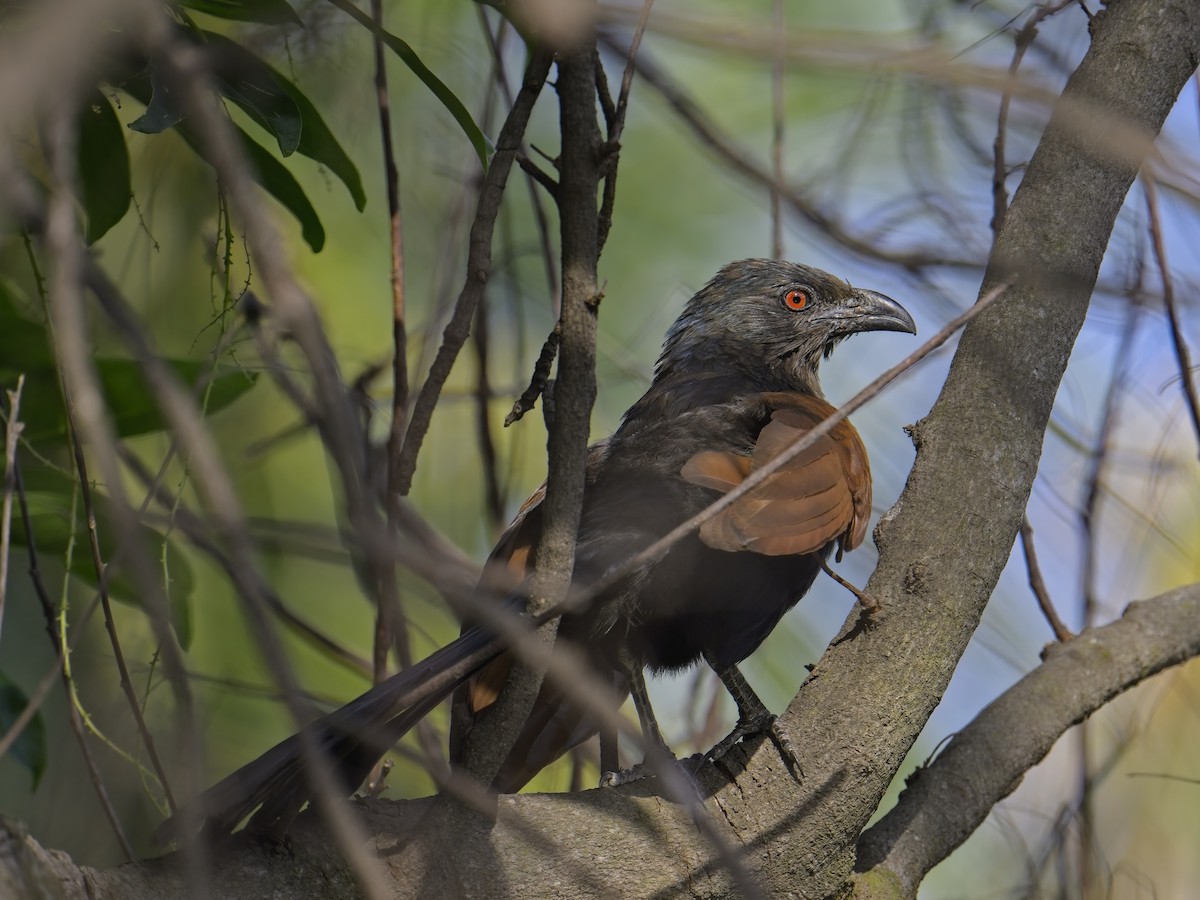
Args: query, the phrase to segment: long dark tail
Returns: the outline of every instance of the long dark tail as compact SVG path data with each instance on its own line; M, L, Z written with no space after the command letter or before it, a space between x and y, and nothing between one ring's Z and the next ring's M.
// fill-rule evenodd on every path
M339 709L310 723L303 732L289 737L205 791L196 800L195 820L204 822L204 830L216 836L227 835L249 817L247 827L272 832L284 829L312 796L304 749L305 732L335 774L347 795L365 779L376 762L419 721L478 670L502 652L501 643L482 629L474 628L420 662L377 685ZM161 846L179 839L182 816L177 814L164 821L153 835Z

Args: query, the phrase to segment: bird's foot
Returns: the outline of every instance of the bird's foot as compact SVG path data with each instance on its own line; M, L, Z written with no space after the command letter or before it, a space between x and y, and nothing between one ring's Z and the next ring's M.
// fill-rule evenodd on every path
M798 780L804 776L795 747L786 731L779 725L778 718L763 707L760 711L748 716L740 717L733 730L705 754L703 761L717 763L737 744L746 738L765 734L771 738L792 775Z
M628 768L601 772L599 787L614 787L660 776L667 766L690 775L691 770L681 763L665 743L648 746L646 757L642 762Z
M703 793L697 775L705 760L699 753L682 761L672 754L668 753L649 758L641 763L622 770L603 772L600 781L600 788L615 787L652 778L658 781L665 796L676 802L689 804L702 802Z
M602 772L599 783L600 788L610 788L636 782L653 776L655 772L644 762L624 769Z

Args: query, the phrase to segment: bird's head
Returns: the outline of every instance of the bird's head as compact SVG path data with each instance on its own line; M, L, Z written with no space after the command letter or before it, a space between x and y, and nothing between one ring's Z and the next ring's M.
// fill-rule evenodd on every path
M899 303L877 292L855 288L824 271L795 263L769 259L746 259L728 264L688 302L682 314L669 329L656 370L656 376L709 368L716 362L742 372L766 389L798 389L820 394L817 371L820 360L827 357L841 340L857 332L882 331L917 332L912 317Z

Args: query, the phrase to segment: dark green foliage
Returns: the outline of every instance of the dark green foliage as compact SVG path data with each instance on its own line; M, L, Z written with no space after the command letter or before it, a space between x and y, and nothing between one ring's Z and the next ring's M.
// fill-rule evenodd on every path
M302 25L303 23L286 0L180 0L178 5L224 19L255 22L276 25Z
M87 533L83 510L73 500L74 485L67 466L68 421L46 327L19 314L6 287L0 282L0 386L13 388L19 373L25 376L20 417L25 427L21 437L29 452L22 453L22 470L37 549L45 558L64 558L73 532L76 541L70 565L71 573L93 587L99 583L84 539ZM164 430L168 425L145 385L145 375L134 361L115 357L99 357L94 361L116 435L128 437ZM156 552L169 579L170 615L181 644L186 647L192 638L190 599L194 580L187 561L161 533L148 526L140 526L141 536L148 546L165 549ZM211 413L228 406L254 386L256 378L238 370L214 376L207 390L207 411ZM117 568L107 584L114 599L140 607L142 597L124 571ZM116 547L108 541L115 532L103 506L96 510L102 559L113 560ZM206 364L190 360L166 360L181 379L193 385L206 376ZM26 547L28 541L21 517L14 515L13 544ZM71 509L77 509L72 529Z
M36 790L46 767L47 759L47 746L44 721L40 712L36 712L8 752L32 774L32 790ZM6 733L28 704L28 699L22 690L0 672L0 734Z
M123 131L115 113L106 97L97 92L90 96L81 111L78 123L78 170L82 204L87 215L86 239L89 244L99 239L124 216L130 205L131 191L129 161Z
M408 43L380 26L360 10L349 0L329 0L336 6L380 38L430 90L452 115L470 141L485 169L493 148L466 108L458 98L432 71L428 69Z

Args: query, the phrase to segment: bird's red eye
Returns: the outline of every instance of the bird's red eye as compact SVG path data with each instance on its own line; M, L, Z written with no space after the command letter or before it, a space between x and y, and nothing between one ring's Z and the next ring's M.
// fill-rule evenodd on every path
M808 293L802 290L791 290L786 295L784 299L785 305L790 309L798 311L804 309L808 302L809 298Z

